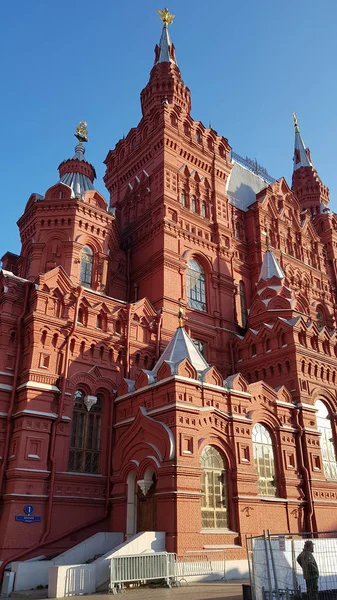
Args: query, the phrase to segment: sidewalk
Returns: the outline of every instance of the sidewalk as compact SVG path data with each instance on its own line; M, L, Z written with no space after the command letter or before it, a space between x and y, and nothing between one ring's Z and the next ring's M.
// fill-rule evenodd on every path
M180 587L174 588L159 587L151 588L146 586L139 588L128 589L123 593L116 596L107 593L90 595L85 595L85 600L112 600L112 598L119 598L122 600L146 600L150 599L155 600L176 600L210 600L242 600L242 584L249 582L246 580L234 580L227 582L220 581L205 583L196 583L184 584ZM17 594L13 594L14 597L20 598L20 600L32 600L33 596L25 596ZM83 596L72 596L70 600L83 600ZM39 598L46 598L45 589Z

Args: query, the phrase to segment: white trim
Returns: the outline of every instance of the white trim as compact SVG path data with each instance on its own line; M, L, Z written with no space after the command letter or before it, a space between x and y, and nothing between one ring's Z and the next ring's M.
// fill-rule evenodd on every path
M290 402L283 401L276 399L275 400L276 405L285 406L292 409L296 409L296 406Z
M317 412L318 410L314 405L308 404L303 402L301 403L297 403L295 406L295 408L304 408L309 409L314 412Z
M293 503L302 504L306 501L305 500L301 500L285 498L261 496L236 495L238 496L233 496L232 499L246 500L254 501L258 500L258 501L262 500L273 501L273 502L277 501L281 501L287 503ZM292 480L295 481L294 477Z
M208 550L206 549L213 550L211 549L217 550L217 549L221 550L230 549L242 549L242 545L229 544L225 545L226 544L220 545L222 544L218 545L205 545L204 544L203 549ZM200 532L203 533L204 533L204 531Z
M14 374L13 373L9 373L0 371L0 376L3 375L3 376L14 377Z
M68 475L72 475L88 477L106 478L106 476L99 474L94 474L84 473L65 471L67 472L57 472L56 474Z
M8 414L9 413L1 412L0 413L0 417L6 417Z
M95 497L87 497L79 495L77 496L68 496L58 495L54 495L53 498L57 498L76 499L83 500L83 499L87 500L96 501L100 501L105 500L105 496Z
M11 496L19 497L34 498L48 498L49 496L45 494L44 495L30 494L11 493L7 494L4 494L4 497Z
M0 383L0 390L10 391L14 388L13 387L12 385L4 384Z
M17 387L17 391L18 391L25 388L32 389L37 389L41 390L48 391L60 392L59 388L56 386L50 384L46 384L33 381L28 381L24 383Z
M186 495L201 496L205 495L200 492L188 491L167 491L163 492L158 492L153 494L154 496L165 495Z
M7 472L12 471L23 471L32 472L30 471L37 472L46 473L50 473L50 471L48 470L39 469L23 468L12 468L7 470L9 471Z
M41 457L39 455L35 454L28 454L28 458L35 459L40 459Z
M174 374L164 379L150 384L136 390L136 389L132 391L117 397L114 402L118 402L123 399L130 396L134 396L141 393L145 390L152 389L170 381L174 380L185 383L189 383L198 387L208 389L214 390L218 390L222 393L226 392L229 393L231 392L237 395L251 398L252 394L251 393L224 387L198 380L193 379L186 377L181 376Z
M50 418L55 419L57 418L57 413L39 411L27 409L23 409L23 410L13 414L13 418L14 417L24 414L35 416L39 416L50 417Z

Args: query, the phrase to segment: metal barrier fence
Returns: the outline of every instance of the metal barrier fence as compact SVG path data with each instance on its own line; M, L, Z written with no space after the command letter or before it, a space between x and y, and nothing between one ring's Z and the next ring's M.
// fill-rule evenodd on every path
M187 583L187 577L209 576L217 574L221 575L221 579L226 579L225 574L225 553L222 551L193 552L185 552L183 556L178 557L173 553L155 553L132 555L119 556L111 558L110 569L110 590L114 595L123 588L126 583L151 581L163 579L170 588L173 584L180 585L183 581Z
M175 579L175 554L163 552L164 553L158 553L118 556L111 559L110 568L110 591L115 594L122 589L123 584L139 581L146 581L160 579L164 579L169 588Z
M186 578L191 577L204 576L216 574L221 574L221 578L222 580L226 579L225 572L225 552L223 551L210 550L205 552L195 551L186 551L184 555L176 557L176 568L175 572L177 581L180 583L183 581L187 582Z
M284 534L272 534L266 532L261 536L246 537L249 570L253 600L288 600L305 598L309 600L337 600L337 531L310 534L306 533ZM297 558L303 549L305 541L309 539L314 542L314 550L313 555L316 561L319 572L318 582L318 592L313 593L310 582L307 590L307 582L303 576L303 572Z

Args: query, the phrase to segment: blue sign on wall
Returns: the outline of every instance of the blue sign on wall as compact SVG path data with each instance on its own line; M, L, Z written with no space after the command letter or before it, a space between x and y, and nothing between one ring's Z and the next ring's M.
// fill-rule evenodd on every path
M32 514L34 511L34 507L31 505L26 505L23 510L24 510L25 515L16 515L15 518L16 521L27 523L40 522L41 520L41 516L33 516Z

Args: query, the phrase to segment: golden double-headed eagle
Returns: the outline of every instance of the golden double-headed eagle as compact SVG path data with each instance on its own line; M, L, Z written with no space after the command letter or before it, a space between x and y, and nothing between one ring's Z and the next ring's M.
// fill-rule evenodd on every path
M82 120L76 128L76 130L75 137L81 142L87 142L88 140L87 122L83 121Z
M160 18L164 24L164 26L166 26L173 23L173 20L175 16L171 14L167 8L166 7L162 10L159 10L158 8L157 13L158 13Z

